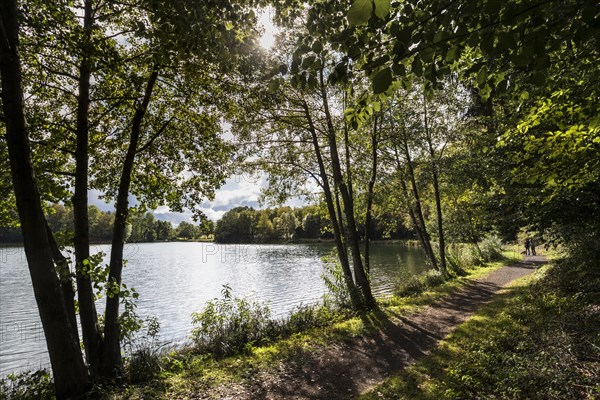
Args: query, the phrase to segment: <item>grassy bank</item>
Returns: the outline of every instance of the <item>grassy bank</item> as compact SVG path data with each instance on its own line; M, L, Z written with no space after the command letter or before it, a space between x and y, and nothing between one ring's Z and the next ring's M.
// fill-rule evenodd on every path
M597 270L581 269L564 262L556 266L541 269L535 274L517 281L444 340L437 349L417 363L408 367L398 375L362 397L363 400L376 399L515 399L520 398L543 399L597 399L600 394L600 316L599 275Z
M221 388L261 381L264 375L275 368L301 364L303 360L319 352L324 347L376 332L385 321L395 320L398 315L406 316L414 313L457 290L467 281L481 277L505 265L516 262L514 249L506 249L503 260L462 270L460 276L456 274L449 280L431 279L426 275L414 279L411 284L411 295L400 296L396 295L379 299L380 309L364 314L350 314L318 308L305 310L293 316L278 330L278 336L251 341L236 349L233 356L223 358L205 351L201 353L196 346L185 349L178 349L167 354L151 345L140 348L140 352L129 360L124 384L117 386L97 386L89 398L122 399L176 398L194 398L196 393L205 393L219 399ZM29 399L48 398L36 394L51 392L51 381L45 380L38 385L32 380L20 384L23 390L21 396L0 395L0 399L9 398ZM36 395L31 396L26 386L35 387Z
M295 333L290 336L259 346L247 345L240 354L219 360L208 354L198 354L192 349L174 352L163 357L161 361L160 371L148 382L115 388L98 388L105 399L180 398L193 398L194 393L206 393L218 398L221 388L259 381L263 374L282 365L292 365L301 364L304 359L326 346L368 334L378 330L383 320L394 320L398 314L406 316L416 312L455 291L469 280L478 278L507 264L514 263L514 259L506 258L501 261L491 263L487 266L481 266L464 271L464 276L440 283L434 287L424 287L422 292L409 296L391 296L379 300L380 309L366 314L356 315L330 314L324 324L322 319L320 326Z

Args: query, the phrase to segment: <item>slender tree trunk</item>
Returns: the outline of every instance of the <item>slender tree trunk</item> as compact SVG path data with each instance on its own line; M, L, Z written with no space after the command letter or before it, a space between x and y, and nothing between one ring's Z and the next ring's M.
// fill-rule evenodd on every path
M337 217L342 240L346 254L348 253L348 233L347 228L344 224L344 217L342 211L342 209L339 198L339 188L336 187L334 191L335 208L337 213Z
M102 344L102 338L95 305L93 288L87 263L90 257L89 244L88 186L89 144L89 126L90 84L91 71L89 57L89 44L92 28L92 0L84 0L84 43L83 56L79 70L79 87L77 111L76 142L75 158L76 162L74 195L73 200L74 226L74 246L76 262L76 275L81 325L86 358L92 374L97 373L100 367Z
M321 95L327 124L329 145L334 181L340 192L344 206L344 212L348 229L349 243L353 261L355 280L363 295L366 307L369 308L375 306L376 302L372 294L369 281L363 266L360 249L360 243L355 220L353 200L345 183L341 171L341 167L333 123L329 109L328 99L324 83L323 72L321 69L320 74L320 81Z
M443 229L443 217L442 213L440 193L439 188L439 183L437 169L434 165L433 177L433 181L434 193L436 205L436 213L438 229L438 237L440 252L440 266L443 273L447 273L446 256L446 250L445 239Z
M348 130L347 124L344 118L344 143L345 157L346 175L346 179L348 190L349 196L352 200L354 198L353 193L353 183L351 165L350 148Z
M403 170L398 153L397 148L395 148L395 157L398 171L400 175L400 183L404 197L408 205L408 210L411 221L414 227L417 234L418 239L421 244L421 246L424 251L427 258L433 266L435 264L435 258L432 259L430 252L428 251L428 247L424 233L419 222L418 221L414 211L408 188L405 181Z
M79 333L77 327L77 321L75 309L75 293L71 273L69 269L69 261L62 253L46 220L46 230L53 258L61 283L61 287L67 313L72 326L73 334L79 344Z
M421 206L420 196L416 181L412 159L409 152L408 145L405 140L404 146L403 146L406 159L406 163L413 192L415 211L415 216L422 231L423 239L425 245L424 249L434 268L438 269L437 261L431 245L431 240L425 222Z
M372 155L371 160L372 158L371 176L368 184L367 193L367 203L365 221L365 237L364 250L365 268L368 274L370 271L370 239L372 219L372 208L374 187L377 175L378 155L378 127L377 125L378 119L375 115L374 122L373 132L371 136Z
M360 308L362 302L358 293L357 288L352 278L352 273L349 264L347 250L343 242L341 222L336 215L336 210L333 201L333 196L319 145L315 127L307 104L304 101L303 106L310 130L313 146L318 163L320 175L323 182L323 188L329 215L334 233L334 237L336 244L336 248L344 276L345 281L351 297L351 301L354 308Z
M425 132L431 159L432 173L434 193L436 205L436 213L438 229L438 235L440 258L440 266L442 273L446 274L447 272L445 249L445 242L443 226L443 219L439 187L438 170L438 164L435 158L435 150L433 146L428 123L427 106L427 102L424 95L423 103L424 105L424 114Z
M18 45L17 5L15 0L4 0L0 5L0 72L2 88L2 103L6 124L6 139L10 162L11 174L24 244L34 292L45 336L53 372L57 399L63 399L83 395L90 387L86 369L65 303L60 281L55 269L52 250L48 237L47 227L31 160L31 152L24 113L22 77Z
M140 135L142 122L147 110L158 75L158 67L154 66L147 83L143 99L133 118L130 141L124 162L117 195L113 235L112 242L109 273L107 286L112 293L107 296L105 316L104 341L104 349L102 361L102 374L107 378L116 378L122 369L122 363L120 341L119 311L121 279L123 264L123 254L127 219L129 214L128 199L132 173Z

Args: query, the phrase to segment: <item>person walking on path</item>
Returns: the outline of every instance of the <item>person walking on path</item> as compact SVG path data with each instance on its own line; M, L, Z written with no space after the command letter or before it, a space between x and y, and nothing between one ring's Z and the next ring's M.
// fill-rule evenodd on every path
M530 255L530 240L531 239L527 238L525 240L524 246L525 244L525 255Z
M535 242L533 238L529 241L531 252L531 253L534 257L536 255L536 251Z

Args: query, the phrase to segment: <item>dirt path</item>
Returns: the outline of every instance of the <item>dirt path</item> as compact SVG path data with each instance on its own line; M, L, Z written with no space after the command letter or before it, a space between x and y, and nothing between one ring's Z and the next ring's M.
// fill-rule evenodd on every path
M530 273L538 266L546 262L544 256L533 256L518 264L501 268L478 280L471 281L457 292L411 316L407 317L396 315L397 321L383 320L375 334L343 343L337 343L306 355L302 360L277 366L271 371L261 373L252 384L234 387L223 388L217 396L224 399L328 399L351 399L375 386L401 369L421 358L458 325L466 320L484 303L488 301L503 287L512 281Z

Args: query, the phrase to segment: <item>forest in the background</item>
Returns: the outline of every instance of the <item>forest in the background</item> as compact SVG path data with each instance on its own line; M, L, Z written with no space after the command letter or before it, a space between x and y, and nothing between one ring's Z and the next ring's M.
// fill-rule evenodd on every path
M333 233L330 220L323 208L318 206L308 206L300 208L282 207L258 210L248 207L236 207L228 211L217 222L214 229L214 241L222 243L264 243L297 241L305 239L333 239ZM375 240L390 239L414 239L414 233L406 224L401 215L395 215L391 213L385 213L373 219L370 229L370 237ZM365 227L363 223L359 228L360 237L365 238Z
M133 213L129 218L126 229L126 238L128 242L159 242L183 240L213 240L220 243L269 243L292 242L307 239L320 239L329 240L333 239L331 224L327 216L319 206L281 207L262 209L256 209L249 207L236 207L226 212L216 223L205 218L197 223L182 221L176 227L169 221L159 219L151 212ZM370 227L370 237L375 240L400 239L414 239L415 235L401 216L390 213L385 213L374 218ZM90 241L97 243L111 243L114 227L114 212L104 211L93 205L88 208ZM47 220L51 231L68 240L73 236L73 209L60 204L55 204L47 207ZM13 227L0 227L0 243L11 244L22 243L22 236L19 228ZM365 224L358 227L361 237L365 237Z
M212 235L213 227L213 221L205 220L198 224L183 221L175 228L171 222L158 219L150 212L132 215L127 224L126 231L127 242L153 242L181 240L207 239ZM89 207L89 236L91 241L97 243L111 243L114 227L114 212L104 211L93 205ZM54 233L69 240L73 235L73 209L60 204L48 206L47 217L48 225ZM20 229L12 227L0 227L0 243L22 243L22 237Z

